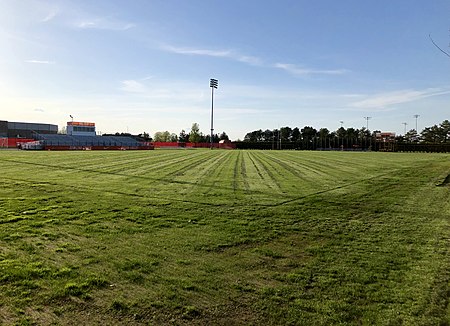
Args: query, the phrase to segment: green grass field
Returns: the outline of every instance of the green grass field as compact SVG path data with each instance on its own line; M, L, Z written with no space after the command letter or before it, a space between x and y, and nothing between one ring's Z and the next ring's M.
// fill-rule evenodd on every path
M450 325L450 154L424 154L268 151L156 150L151 151L97 152L36 152L0 151L0 324L77 325L148 325L156 324L267 325Z

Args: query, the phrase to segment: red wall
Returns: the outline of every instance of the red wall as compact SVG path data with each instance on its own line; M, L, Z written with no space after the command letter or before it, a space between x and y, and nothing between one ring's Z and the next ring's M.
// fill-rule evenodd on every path
M208 143L192 143L164 142L153 142L154 147L157 148L210 148L212 144ZM213 147L215 148L230 149L234 149L236 144L232 143L225 143L221 144L217 143L213 143Z
M35 141L34 139L18 138L0 138L0 147L15 148L16 148L18 143L23 142L30 142Z

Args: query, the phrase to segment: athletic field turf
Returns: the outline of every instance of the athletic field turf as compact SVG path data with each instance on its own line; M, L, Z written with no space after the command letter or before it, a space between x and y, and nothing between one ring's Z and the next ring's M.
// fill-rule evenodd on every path
M0 151L0 324L77 325L134 325L187 324L230 325L372 325L448 325L450 321L450 154L430 154L273 151L172 150L109 152L50 152Z

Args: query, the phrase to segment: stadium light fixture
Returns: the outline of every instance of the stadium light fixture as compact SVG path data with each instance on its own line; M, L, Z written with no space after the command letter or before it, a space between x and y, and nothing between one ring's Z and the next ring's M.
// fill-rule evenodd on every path
M212 93L211 94L211 134L210 141L211 149L213 149L214 127L213 129L213 117L214 99L214 89L217 89L218 87L218 80L216 79L210 79L210 85Z
M373 117L367 116L364 117L364 118L366 121L366 129L368 133L369 131L369 120ZM372 142L372 138L370 134L369 135L369 145L370 143L369 147L371 150Z
M366 128L368 132L369 129L369 121L372 117L367 116L363 118L366 120Z
M406 135L407 129L407 127L408 123L406 122L401 123L404 125L404 135Z

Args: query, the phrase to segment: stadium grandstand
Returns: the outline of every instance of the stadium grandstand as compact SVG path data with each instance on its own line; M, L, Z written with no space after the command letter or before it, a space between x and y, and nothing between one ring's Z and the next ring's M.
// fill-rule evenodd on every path
M58 125L32 123L14 122L0 121L0 147L25 149L30 150L145 150L154 149L153 144L136 139L132 137L122 136L96 136L95 123L89 122L76 122L72 121L67 123L67 134L58 134Z
M131 137L119 136L92 136L70 135L64 135L58 134L54 135L44 134L38 134L36 138L37 143L33 144L26 144L22 149L35 149L58 150L123 150L154 149L149 143L139 141ZM26 148L32 146L36 148Z

